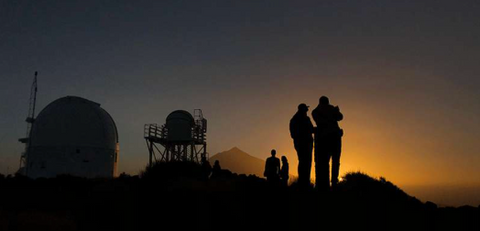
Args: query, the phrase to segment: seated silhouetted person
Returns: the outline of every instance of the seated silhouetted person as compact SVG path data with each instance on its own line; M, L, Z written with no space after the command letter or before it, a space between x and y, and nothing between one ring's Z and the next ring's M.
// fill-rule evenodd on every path
M286 187L287 185L288 187L289 173L289 164L287 159L286 156L282 156L281 160L282 162L282 166L280 170L280 173L281 185Z
M339 107L330 105L329 100L326 96L322 96L319 101L319 105L312 112L312 116L317 126L315 133L315 159L316 187L320 189L328 189L330 186L330 168L329 163L332 158L332 175L331 179L332 187L336 186L338 182L339 169L340 165L341 146L342 146L341 138L343 135L343 131L337 123L343 119L343 115L340 111Z
M276 156L275 158L276 152L277 151L273 149L271 152L271 157L267 158L265 168L264 175L267 179L268 182L272 183L276 183L279 181L280 161Z
M313 125L310 119L307 114L308 110L308 106L305 104L299 104L297 112L290 121L290 133L293 140L295 149L297 152L299 164L298 165L298 184L303 187L310 185L310 180L312 159L313 139L312 135L314 131Z
M222 169L218 160L216 160L212 169L211 179L228 179L232 178L236 176L236 174L232 173L230 170L226 169Z

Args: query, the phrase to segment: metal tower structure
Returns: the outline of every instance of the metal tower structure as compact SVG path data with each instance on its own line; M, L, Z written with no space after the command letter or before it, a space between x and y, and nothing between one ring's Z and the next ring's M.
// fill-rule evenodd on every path
M152 166L156 162L190 161L200 163L204 158L208 159L206 149L207 145L206 141L207 121L204 117L201 109L194 109L194 116L187 112L180 110L172 112L167 118L166 124L160 126L156 124L146 124L144 127L144 135L149 153L149 166Z
M26 137L24 138L19 139L19 142L25 144L25 149L21 156L20 161L20 166L19 171L24 174L26 174L27 170L28 167L26 163L30 145L30 138L32 126L35 121L35 112L36 104L37 92L38 88L37 87L37 78L38 72L36 71L34 75L34 79L32 84L31 87L29 103L29 107L28 114L26 120L27 124Z

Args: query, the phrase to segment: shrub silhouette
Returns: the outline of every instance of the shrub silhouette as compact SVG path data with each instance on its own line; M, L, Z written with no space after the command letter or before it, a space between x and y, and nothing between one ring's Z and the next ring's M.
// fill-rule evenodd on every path
M167 163L165 162L157 162L152 166L147 167L144 171L140 173L140 177L145 180L154 180L182 178L200 179L202 171L201 166L193 162L171 162Z
M417 199L410 196L394 184L381 177L377 179L360 172L351 172L344 175L343 179L338 186L341 191L362 199L368 201L373 204L379 204L395 206L398 208L398 206L404 207L405 206L420 206L423 204Z

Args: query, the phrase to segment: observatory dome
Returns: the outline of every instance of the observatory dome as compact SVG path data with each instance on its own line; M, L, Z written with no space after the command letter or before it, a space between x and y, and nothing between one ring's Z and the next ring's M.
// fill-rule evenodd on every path
M27 157L27 175L34 178L43 177L53 177L60 174L66 174L87 177L112 177L115 175L118 155L118 132L114 121L110 115L97 103L78 97L68 96L56 100L50 104L40 112L33 125L30 137L30 146Z
M178 110L169 114L166 119L166 127L168 130L168 134L167 139L170 141L177 142L188 141L192 140L192 130L195 124L194 118L189 112L182 110Z

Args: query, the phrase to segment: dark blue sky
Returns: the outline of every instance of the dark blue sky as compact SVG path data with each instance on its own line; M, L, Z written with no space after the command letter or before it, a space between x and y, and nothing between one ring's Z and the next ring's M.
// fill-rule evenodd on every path
M296 161L286 125L300 102L315 106L320 95L329 95L334 103L340 105L347 118L342 125L348 133L345 139L344 170L363 170L404 184L439 183L477 183L480 175L477 138L480 134L480 64L480 2L474 1L148 1L0 1L0 172L14 172L23 146L15 140L25 134L29 88L35 71L39 71L39 110L55 99L68 95L80 96L100 103L113 116L119 129L121 153L120 171L135 173L147 163L147 151L143 138L143 123L163 123L169 112L178 109L202 108L209 122L209 152L213 154L236 146L263 159L273 147Z

